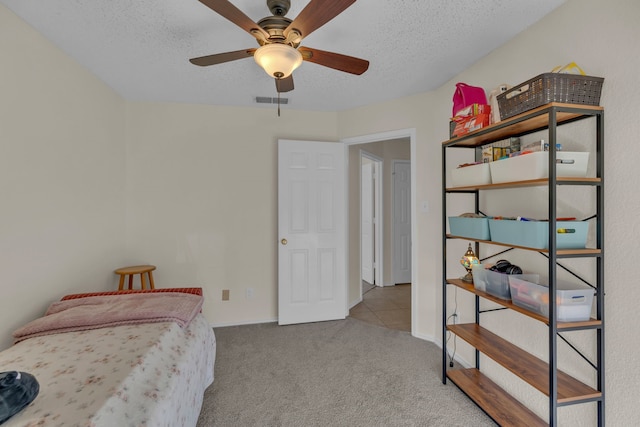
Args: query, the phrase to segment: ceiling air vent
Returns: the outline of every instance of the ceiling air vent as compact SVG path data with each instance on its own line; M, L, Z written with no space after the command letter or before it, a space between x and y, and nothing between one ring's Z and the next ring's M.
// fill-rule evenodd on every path
M271 104L278 104L278 98L276 97L264 97L258 96L256 98L255 97L256 103ZM279 104L283 105L288 104L288 98L284 98L280 97Z

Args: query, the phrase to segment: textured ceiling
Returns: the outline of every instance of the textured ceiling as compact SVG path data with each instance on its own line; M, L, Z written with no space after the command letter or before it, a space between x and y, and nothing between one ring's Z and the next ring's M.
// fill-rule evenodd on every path
M258 46L253 37L196 0L0 0L6 6L129 101L160 101L234 106L265 106L254 102L256 96L276 97L274 81L250 58L208 67L197 67L188 62L189 58ZM359 77L307 62L294 72L295 90L284 95L290 99L287 108L322 111L338 111L435 89L560 5L565 0L359 0L340 15L304 39L302 45L370 60L369 70ZM230 0L254 22L270 14L265 0ZM292 5L287 17L294 20L309 0L291 0Z

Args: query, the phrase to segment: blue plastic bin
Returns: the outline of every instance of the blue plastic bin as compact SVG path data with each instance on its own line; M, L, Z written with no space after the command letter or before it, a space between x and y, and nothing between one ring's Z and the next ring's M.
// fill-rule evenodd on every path
M452 235L467 238L481 240L491 240L488 218L478 218L456 217L449 217L449 221L450 231Z
M549 245L548 232L549 223L545 221L492 220L489 220L490 233L493 241L508 244L519 246L542 249L548 249ZM557 221L556 245L558 249L585 249L589 223L582 221Z

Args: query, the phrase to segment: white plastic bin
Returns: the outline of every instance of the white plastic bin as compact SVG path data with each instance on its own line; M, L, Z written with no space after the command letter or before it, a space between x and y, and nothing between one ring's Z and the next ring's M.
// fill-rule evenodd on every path
M548 158L549 152L535 152L495 161L489 163L492 183L500 183L548 178ZM589 156L589 152L568 152L560 151L556 153L556 177L585 177L587 173L587 169Z
M451 170L451 182L453 187L457 187L481 185L487 185L492 183L489 163L478 164L470 166L460 167Z

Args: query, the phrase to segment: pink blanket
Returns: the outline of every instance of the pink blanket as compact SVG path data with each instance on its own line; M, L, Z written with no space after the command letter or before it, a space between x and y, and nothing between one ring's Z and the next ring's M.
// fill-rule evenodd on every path
M179 293L157 293L153 294L128 294L104 296L98 296L62 301L52 303L43 317L36 319L13 332L15 343L32 337L72 331L76 331L128 324L162 322L174 321L182 327L186 327L201 309L203 301L203 296Z

